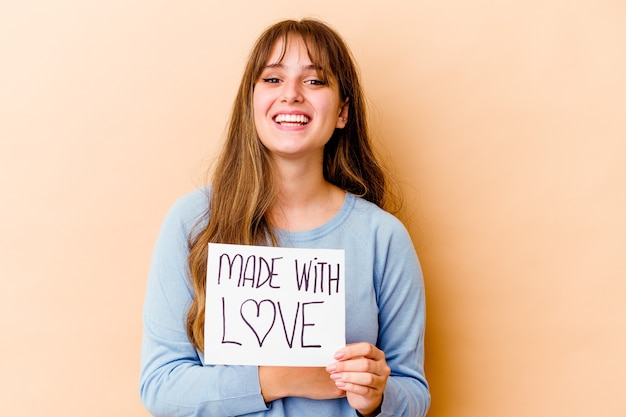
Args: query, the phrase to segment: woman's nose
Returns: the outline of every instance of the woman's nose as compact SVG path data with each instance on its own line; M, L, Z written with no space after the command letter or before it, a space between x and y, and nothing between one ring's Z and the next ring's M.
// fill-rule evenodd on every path
M303 100L302 91L302 86L300 82L296 80L285 81L282 93L282 101L287 103L294 102L300 102Z

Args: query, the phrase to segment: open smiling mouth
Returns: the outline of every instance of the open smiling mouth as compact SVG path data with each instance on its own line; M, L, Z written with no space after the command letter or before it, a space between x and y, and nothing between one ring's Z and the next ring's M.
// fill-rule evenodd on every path
M283 126L301 126L305 125L309 123L309 117L301 114L296 115L294 114L279 114L274 117L274 121L279 124Z

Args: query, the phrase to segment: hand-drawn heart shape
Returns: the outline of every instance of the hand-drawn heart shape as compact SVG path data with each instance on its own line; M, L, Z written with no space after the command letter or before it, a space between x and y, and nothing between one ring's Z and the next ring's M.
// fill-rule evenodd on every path
M270 300L266 299L258 302L252 299L248 299L240 306L240 314L242 318L254 333L261 348L266 338L273 327L276 317L276 308L274 303ZM261 311L261 308L264 304L263 315ZM261 333L264 337L260 337Z

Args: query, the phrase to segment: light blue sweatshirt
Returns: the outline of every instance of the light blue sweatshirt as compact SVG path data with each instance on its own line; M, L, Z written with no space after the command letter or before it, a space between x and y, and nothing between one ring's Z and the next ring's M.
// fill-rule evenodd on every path
M323 400L289 397L266 403L262 398L257 366L203 365L203 354L194 348L186 334L186 314L192 299L192 290L188 281L187 257L188 253L187 239L192 228L207 210L209 197L206 189L198 189L177 201L166 216L154 249L145 298L143 317L144 326L141 363L140 394L145 407L156 417L216 417L233 416L284 417L355 417L356 413L345 399ZM425 304L422 273L412 242L404 226L395 217L363 199L347 194L341 210L327 223L312 230L301 232L278 231L281 245L287 247L345 249L346 343L369 342L384 351L391 373L387 382L380 416L420 417L425 415L431 401L423 369L424 355Z

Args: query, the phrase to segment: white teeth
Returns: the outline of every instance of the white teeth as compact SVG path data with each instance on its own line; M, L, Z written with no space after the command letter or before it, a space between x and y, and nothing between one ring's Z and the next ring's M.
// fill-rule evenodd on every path
M298 115L294 114L277 114L279 115L275 116L274 121L278 123L291 123L306 124L309 122L309 118L307 116L299 114Z

